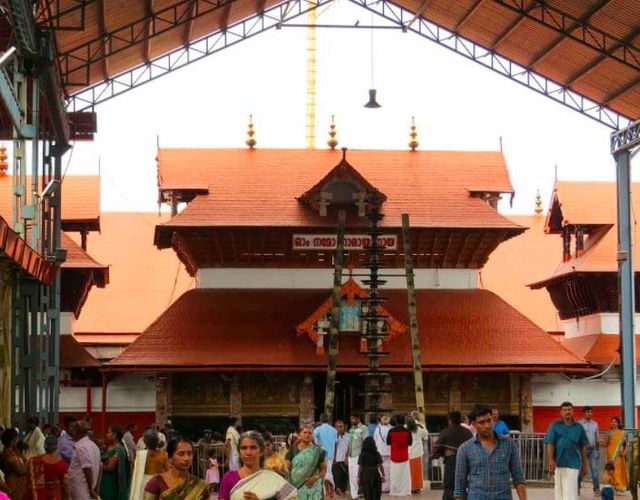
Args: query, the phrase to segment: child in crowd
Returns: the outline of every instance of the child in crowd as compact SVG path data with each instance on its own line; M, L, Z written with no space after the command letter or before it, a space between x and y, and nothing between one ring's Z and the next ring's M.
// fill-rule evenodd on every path
M601 492L601 496L602 500L613 500L614 498L613 478L615 467L612 462L608 462L605 467L600 479Z
M219 465L217 459L214 455L216 450L212 449L208 453L208 460L209 466L206 473L206 482L212 485L212 491L218 491L218 487L220 482Z
M364 440L358 462L359 467L358 474L358 481L361 487L365 500L380 500L382 483L384 480L384 475L383 462L381 456L378 451L373 437L369 436Z

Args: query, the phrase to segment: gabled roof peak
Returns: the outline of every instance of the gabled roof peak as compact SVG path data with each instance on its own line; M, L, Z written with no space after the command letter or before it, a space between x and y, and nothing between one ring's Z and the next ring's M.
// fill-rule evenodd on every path
M388 198L382 193L354 168L346 159L347 147L342 147L342 157L339 163L335 166L321 179L313 186L298 198L314 210L318 211L321 216L326 216L328 205L352 205L358 208L358 216L364 217L366 208L367 197L376 191L383 202Z

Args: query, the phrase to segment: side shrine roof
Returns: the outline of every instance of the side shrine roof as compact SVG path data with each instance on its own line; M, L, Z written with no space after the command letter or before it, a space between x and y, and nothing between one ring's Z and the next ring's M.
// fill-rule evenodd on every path
M100 367L101 363L96 360L72 335L67 334L60 336L60 367L64 369L77 368L95 368Z
M182 212L156 229L156 244L162 248L170 246L172 227L227 227L231 226L304 227L326 227L329 221L297 199L311 189L341 161L342 151L325 150L260 149L159 149L157 155L160 198L167 192L202 192ZM479 193L514 193L502 152L350 150L346 154L346 160L369 183L388 196L382 207L385 217L382 226L401 227L401 213L410 213L412 227L480 228L521 229L480 198Z
M5 257L22 271L46 285L51 284L55 278L58 268L49 262L42 256L33 249L13 230L8 222L0 214L0 261Z
M594 364L607 365L611 363L620 364L619 347L620 338L618 334L606 334L602 333L576 337L563 340L562 344L577 355ZM640 362L640 339L636 336L635 340L636 344L636 363Z
M573 273L616 273L618 268L617 257L617 219L616 186L615 182L557 182L551 204L545 227L545 232L560 233L563 225L578 225L585 228L584 253L576 257L572 244L572 254L570 259L564 263L559 258L557 267L547 276L531 283L532 288L541 288L551 281ZM634 183L632 187L632 206L640 206L640 184ZM640 246L634 245L633 250L636 273L640 265ZM556 238L561 241L561 236L557 234ZM562 227L557 222L562 220Z
M315 344L306 336L296 335L296 326L307 319L330 295L330 290L230 290L196 289L185 293L153 323L117 358L106 367L121 371L184 370L188 371L225 369L248 370L326 370L326 356L315 354ZM420 290L416 291L423 369L429 371L475 370L484 371L585 371L591 370L583 359L576 356L556 342L545 332L493 293L477 289L471 290ZM340 333L338 363L338 370L359 370L367 363L359 353L359 338L357 334ZM403 334L391 339L387 345L391 355L381 362L385 369L407 371L412 366L409 334ZM399 321L408 323L405 290L387 290L383 293L388 299L384 307Z
M62 230L75 231L85 228L91 231L100 231L100 177L91 175L69 175L64 177L62 184ZM12 219L13 195L12 175L2 175L0 179L0 214L8 220Z
M129 342L142 331L178 297L193 286L194 279L189 277L174 251L160 251L153 246L153 234L156 224L168 220L168 215L146 212L102 212L101 217L101 233L89 233L87 246L92 256L109 267L109 286L91 291L83 307L82 313L74 325L74 332L83 335L78 337L82 343L91 344L94 340L92 334L96 334L106 343L111 343L105 335L121 335L112 338L114 343L122 343L122 334Z
M527 285L534 281L548 277L554 270L562 258L562 238L557 235L552 235L544 233L545 219L544 215L510 215L509 219L518 224L529 228L525 232L500 244L491 254L487 262L480 272L483 286L501 297L513 307L522 313L547 332L557 332L564 330L556 309L551 300L547 290L531 290Z

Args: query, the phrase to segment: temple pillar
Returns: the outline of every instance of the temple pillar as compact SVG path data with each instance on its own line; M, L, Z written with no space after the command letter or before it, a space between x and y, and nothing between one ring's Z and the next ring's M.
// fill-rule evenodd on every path
M305 375L301 381L299 401L299 421L300 425L310 425L314 423L315 419L314 388L312 375Z
M519 411L521 426L521 432L526 432L528 433L533 432L533 419L532 396L532 374L520 374L520 389L519 400L520 406Z
M449 376L449 387L448 410L449 412L454 411L460 411L462 405L461 404L462 397L461 390L461 376L457 374L453 374Z
M232 379L230 385L230 416L237 416L242 422L242 391L240 381L240 376L237 374L233 374Z
M155 374L156 401L155 418L157 424L162 428L166 425L169 415L168 411L169 407L170 391L169 387L170 383L168 375L164 374Z

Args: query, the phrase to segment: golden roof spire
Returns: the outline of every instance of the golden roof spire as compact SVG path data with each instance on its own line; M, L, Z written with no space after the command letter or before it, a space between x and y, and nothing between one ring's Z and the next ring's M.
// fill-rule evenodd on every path
M539 188L536 193L535 201L535 205L534 212L538 215L542 213L543 212L541 194Z
M336 146L338 145L338 141L335 137L337 133L335 129L336 129L336 126L334 120L334 115L332 115L331 118L331 123L330 127L329 136L330 136L327 142L327 143L331 150L335 150Z
M7 148L3 144L1 145L0 146L0 177L5 176L8 169L7 154Z
M254 136L255 133L252 118L252 114L250 114L249 119L249 121L247 133L248 137L245 142L247 146L251 149L255 149L254 148L257 142Z
M415 151L416 149L419 145L419 143L417 139L417 135L415 121L415 117L412 116L412 120L410 136L411 139L408 144L412 151Z

